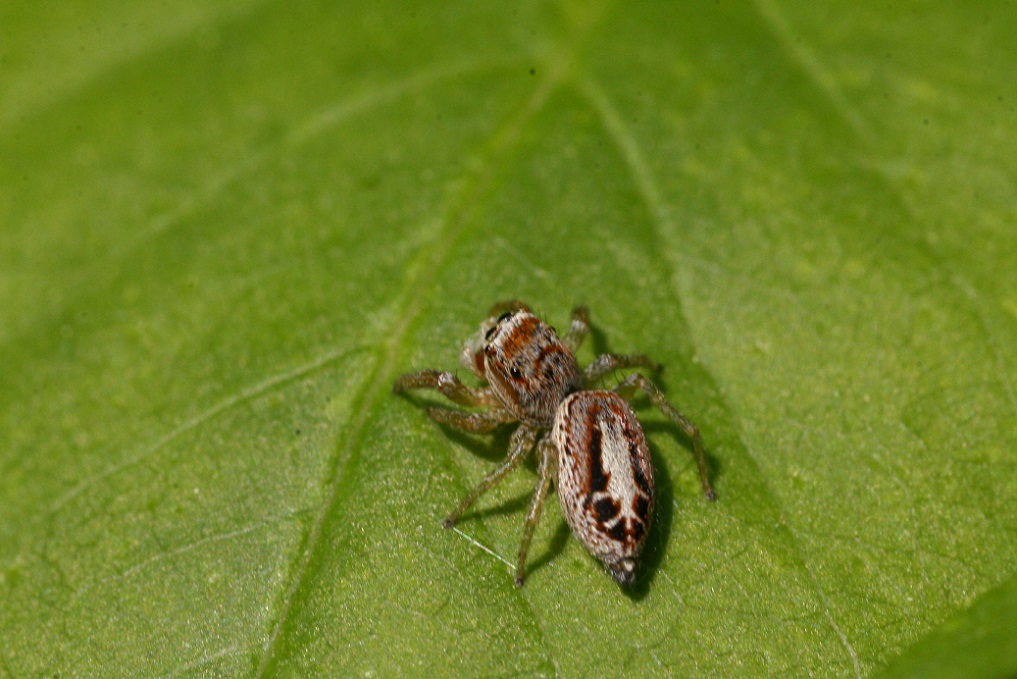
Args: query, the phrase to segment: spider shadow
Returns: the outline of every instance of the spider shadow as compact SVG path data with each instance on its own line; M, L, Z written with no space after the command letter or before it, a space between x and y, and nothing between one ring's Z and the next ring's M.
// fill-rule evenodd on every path
M432 420L433 424L438 425L449 440L469 450L473 454L485 460L492 461L503 459L508 455L509 443L517 423L508 423L500 425L491 432L468 432ZM404 392L397 395L423 411L429 407L450 408L467 412L472 412L468 409L460 409L448 401L417 397L408 392Z
M475 435L443 425L442 428L451 440L469 450L477 456L493 462L503 460L508 453L510 439L516 428L510 424L498 427L492 434L481 434ZM483 521L488 518L515 515L520 515L519 532L521 536L524 519L532 497L532 491L491 506L479 508L474 504L456 523L460 525L474 519ZM532 551L526 563L525 572L528 577L551 562L563 553L571 533L569 526L563 518L559 518L556 529L542 553L534 559ZM556 483L553 483L545 499L544 511L536 531L548 520L548 503L556 502ZM536 474L537 462L534 448L519 467L526 467L528 472ZM483 442L477 437L492 437L489 442ZM518 467L513 473L518 472Z
M608 353L612 353L608 345L605 334L595 325L591 325L586 341L591 345L595 357Z
M682 462L680 466L684 470L689 469L694 472L698 482L699 477L694 448L690 439L682 434L671 422L665 421L658 422L640 423L649 440L651 434L658 435L662 434L670 437L680 451L678 455ZM717 479L723 475L724 467L721 461L712 454L704 441L704 455L707 477L715 488ZM655 469L661 468L661 458L657 455L653 455ZM671 474L667 474L665 481L670 482ZM705 500L705 496L700 492L699 496ZM662 480L658 478L658 484Z
M494 431L486 433L474 433L466 432L437 422L448 440L468 450L472 454L482 459L492 462L500 462L508 456L511 437L517 427L516 422L498 426ZM529 466L535 466L531 459L535 457L532 452L522 464Z
M477 457L492 463L503 461L509 454L511 438L519 425L515 422L500 425L491 432L476 433L464 431L439 422L435 422L441 429L448 440L453 444L464 448ZM528 507L530 495L528 494L485 509L476 509L474 504L460 519L472 517L482 518L512 513ZM523 468L535 473L537 468L536 445L512 474ZM430 401L407 398L417 406L427 406L432 405ZM472 480L463 479L469 489L473 489L473 484L480 483L482 476Z
M561 519L544 552L534 559L529 560L526 570L527 576L531 575L547 565L557 558L564 552L571 535L571 531L564 519Z
M564 552L572 532L564 518L558 518L556 527L545 548L538 554L532 551L529 553L525 567L525 574L528 578L552 562ZM469 512L460 519L460 523L466 520L473 519L483 520L488 517L515 514L520 516L519 529L520 536L522 531L525 512L529 505L531 494L525 494L496 506ZM541 530L541 526L548 522L548 509L545 503L545 509L534 535L536 539ZM554 492L549 493L544 503L557 502L551 499ZM517 554L512 554L513 560Z
M709 502L696 484L697 491L690 495L684 492L676 498L676 489L682 490L673 480L670 461L662 454L651 449L656 487L656 503L653 522L641 559L642 575L632 587L624 592L632 599L640 600L646 596L659 571L669 545L674 524L676 504L692 502ZM691 469L698 481L698 473L691 443L668 422L656 422L643 425L645 433L666 433L688 457L687 463L674 465L683 470ZM718 459L704 450L708 477L716 487L716 480L722 472L722 466Z
M476 456L491 462L502 462L507 456L512 435L516 427L515 422L498 427L494 432L485 434L472 434L443 425L441 427L451 441L467 449ZM528 508L532 493L526 493L492 506L478 508L476 503L459 519L479 518L483 519L488 517L506 515L518 512L525 512ZM510 476L523 469L532 474L536 483L537 462L536 445ZM481 481L482 476L465 482L470 490ZM483 499L491 497L494 487L477 500L477 504L483 503ZM549 499L554 492L554 483L548 494ZM492 437L486 442L482 441L479 437Z

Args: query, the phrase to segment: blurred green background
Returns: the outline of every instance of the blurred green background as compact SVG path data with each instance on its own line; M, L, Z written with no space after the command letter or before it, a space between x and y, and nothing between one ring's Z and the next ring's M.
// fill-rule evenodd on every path
M51 676L1014 676L1017 671L1017 82L1015 7L1001 2L476 2L63 2L56 5L7 0L0 12L0 677ZM571 536L553 499L537 532L525 588L512 586L512 566L534 477L532 463L486 496L453 533L438 522L504 453L508 432L478 438L444 432L417 407L441 399L392 397L393 378L413 368L454 368L460 346L496 299L520 297L561 328L573 304L588 303L597 330L579 360L600 351L645 352L665 364L664 393L702 428L719 501L703 502L687 442L638 399L659 474L659 506L639 588L623 593Z

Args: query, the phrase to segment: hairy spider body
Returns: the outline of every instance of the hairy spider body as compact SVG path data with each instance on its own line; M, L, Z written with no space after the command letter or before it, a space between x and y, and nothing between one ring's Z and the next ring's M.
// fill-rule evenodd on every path
M479 388L466 387L450 372L427 370L402 375L393 386L395 392L422 388L438 390L456 404L489 408L481 413L429 407L428 413L435 421L466 431L487 432L504 423L520 422L511 439L508 458L490 472L443 522L446 527L452 526L466 509L522 462L535 445L538 453L538 481L529 506L517 563L516 584L522 585L528 548L552 479L556 475L559 499L569 527L590 553L599 559L618 582L626 586L634 583L637 562L651 524L655 497L651 457L641 425L627 402L638 389L691 439L705 496L715 499L708 477L699 429L669 404L657 387L642 374L631 374L610 391L590 389L616 368L645 367L659 371L659 365L643 355L603 354L582 371L573 354L590 329L586 307L573 309L571 326L564 337L538 319L523 302L511 301L496 304L476 334L465 343L460 362L488 384Z

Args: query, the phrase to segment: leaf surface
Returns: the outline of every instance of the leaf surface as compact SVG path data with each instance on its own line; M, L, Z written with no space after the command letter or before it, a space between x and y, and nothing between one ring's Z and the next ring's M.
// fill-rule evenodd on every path
M261 3L102 3L69 1L53 9L15 0L0 9L0 520L0 676L808 676L907 676L908 668L934 668L944 647L967 677L1017 673L1012 583L1017 574L1017 155L1012 49L1017 33L1004 4L856 3L833 9L796 0L717 3ZM647 353L667 366L659 381L671 401L702 428L719 501L703 501L688 444L643 399L635 401L654 453L661 497L638 588L624 594L570 535L553 498L536 533L525 588L514 588L511 575L535 469L530 463L492 491L449 532L439 522L504 454L509 432L473 437L442 430L418 406L442 402L432 395L392 396L392 380L413 368L455 369L460 346L495 300L520 297L561 329L573 304L589 304L596 331L579 353L583 364L602 351Z

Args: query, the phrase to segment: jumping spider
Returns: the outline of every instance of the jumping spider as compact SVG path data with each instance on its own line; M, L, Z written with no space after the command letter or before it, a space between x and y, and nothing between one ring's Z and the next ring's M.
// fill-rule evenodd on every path
M590 390L612 371L622 368L644 367L657 371L661 367L646 356L603 354L581 372L574 353L591 328L586 307L574 308L569 329L562 339L552 327L541 322L524 302L512 300L495 305L477 333L465 343L460 362L488 384L478 388L468 387L449 371L427 370L405 374L396 381L392 390L435 389L458 405L488 408L478 413L435 407L427 408L428 415L439 423L470 432L489 432L503 423L520 422L512 436L508 458L489 473L442 523L450 528L475 501L517 467L536 444L539 464L537 485L529 505L517 563L515 583L522 586L528 548L554 474L560 502L570 528L591 554L600 559L617 582L628 587L635 581L636 564L651 523L655 495L652 463L643 430L627 402L638 389L691 440L705 496L712 501L715 497L708 477L700 432L692 422L670 405L658 388L644 374L632 373L611 390Z

